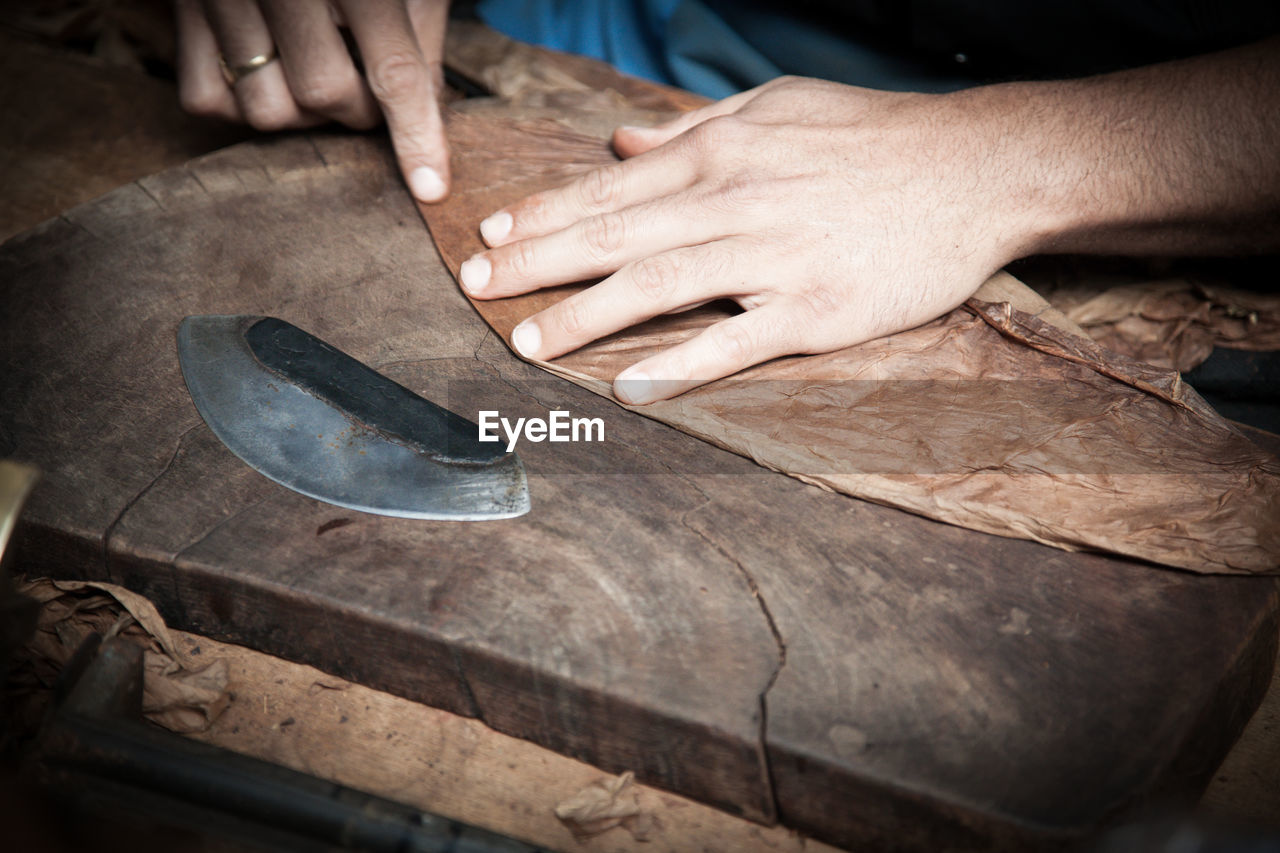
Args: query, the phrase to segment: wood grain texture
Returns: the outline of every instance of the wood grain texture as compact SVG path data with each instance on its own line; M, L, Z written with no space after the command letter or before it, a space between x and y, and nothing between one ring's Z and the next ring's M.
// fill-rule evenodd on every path
M1078 836L1162 787L1193 794L1257 701L1274 649L1275 588L1268 579L1198 577L959 530L809 487L695 440L515 360L469 308L433 250L384 146L367 138L312 135L245 144L125 187L10 241L0 251L9 302L0 326L0 438L5 454L38 464L46 473L30 504L17 555L27 572L106 577L152 597L172 625L269 651L486 722L493 728L761 821L774 819L841 844L930 849L942 844L1017 847ZM414 522L355 514L297 496L244 468L203 427L181 384L172 335L185 313L270 313L297 323L417 391L472 417L480 405L520 416L558 408L606 419L605 445L522 445L535 509L524 519L488 524Z
M247 129L183 114L172 86L134 70L108 66L99 61L42 46L0 28L0 107L5 127L0 133L0 184L4 189L0 212L0 241L73 205L90 200L123 184L249 137Z
M13 323L5 329L6 398L23 402L6 411L3 431L11 453L40 462L48 476L29 509L31 549L53 572L100 571L150 596L176 624L301 658L465 715L618 770L628 769L761 820L773 818L759 736L759 697L777 665L776 646L738 568L690 529L665 530L665 521L704 502L703 494L646 454L672 444L667 429L643 420L611 429L609 449L565 455L535 444L524 454L539 512L510 524L429 524L344 513L278 488L243 466L207 432L186 395L173 349L176 324L188 313L270 313L285 317L413 388L473 417L479 407L529 413L558 404L582 415L613 415L614 406L582 391L560 403L536 397L541 374L501 355L440 264L382 146L369 138L297 137L237 148L128 186L8 244L2 274L15 283ZM583 505L599 507L595 521L611 525L611 537L583 536ZM684 441L666 451L674 462L699 460L701 447ZM716 620L705 623L703 601L715 601ZM350 516L353 523L320 533L327 523ZM714 698L695 688L716 682ZM657 695L670 707L655 714Z

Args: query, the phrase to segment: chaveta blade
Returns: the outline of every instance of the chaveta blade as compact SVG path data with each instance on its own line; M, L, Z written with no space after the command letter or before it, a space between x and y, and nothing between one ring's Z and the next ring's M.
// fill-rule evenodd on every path
M180 368L197 409L217 437L244 462L271 479L304 495L351 509L398 517L443 520L476 520L510 518L529 512L530 504L524 468L514 453L504 452L501 443L479 443L477 425L421 397L315 337L280 319L246 315L204 315L185 317L178 330Z

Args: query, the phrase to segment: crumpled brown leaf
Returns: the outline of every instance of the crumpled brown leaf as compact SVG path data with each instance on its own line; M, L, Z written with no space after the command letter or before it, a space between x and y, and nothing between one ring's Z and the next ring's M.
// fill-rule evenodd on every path
M179 733L204 732L230 703L229 672L225 661L218 659L198 667L180 652L168 629L148 598L111 583L42 579L21 581L18 592L42 603L35 633L27 644L26 675L46 687L53 686L60 671L86 637L93 633L125 636L144 647L143 715L149 720ZM21 681L24 673L14 672L12 680Z
M1209 285L1182 278L1114 284L1104 289L1085 283L1055 289L1049 296L1050 301L1104 347L1144 362L1185 372L1204 362L1215 346L1256 351L1280 350L1280 293L1266 293Z
M1212 411L1176 374L1136 362L1015 308L1004 298L999 303L976 298L963 307L918 328L837 352L776 360L669 400L634 410L810 483L980 531L1035 540L1063 548L1103 550L1200 572L1268 573L1280 570L1280 463ZM484 216L524 196L615 159L606 144L553 122L503 120L490 111L485 116L451 115L447 128L454 157L454 190L444 203L420 206L442 256L456 277L461 262L483 248L476 226ZM648 355L687 339L732 311L720 303L661 317L539 366L608 397L611 382L621 370ZM505 342L518 321L581 289L579 284L473 305ZM1000 276L979 293L1021 291L1036 298L1010 277Z
M580 841L603 833L620 826L630 832L637 841L645 841L656 826L656 818L643 810L639 801L638 789L634 784L634 773L627 771L616 777L600 779L586 786L554 808L556 815Z

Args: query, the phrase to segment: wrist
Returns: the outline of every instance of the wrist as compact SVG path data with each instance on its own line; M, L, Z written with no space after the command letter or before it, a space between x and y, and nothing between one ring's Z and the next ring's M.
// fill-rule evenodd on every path
M1280 130L1280 112L1275 109L1280 73L1275 40L1233 51L1079 80L1002 84L955 93L956 106L977 116L992 147L987 172L1005 210L1005 245L1015 257L1039 253L1190 254L1274 252L1280 240L1274 225L1280 210L1280 149L1273 144Z
M1063 87L1071 84L1047 83L1011 83L975 88L948 95L954 108L967 117L961 126L973 145L970 155L980 202L990 207L989 221L1001 265L1034 254L1066 251L1082 237L1119 216L1097 193L1098 151L1077 143L1082 133L1092 134L1087 116L1077 116Z

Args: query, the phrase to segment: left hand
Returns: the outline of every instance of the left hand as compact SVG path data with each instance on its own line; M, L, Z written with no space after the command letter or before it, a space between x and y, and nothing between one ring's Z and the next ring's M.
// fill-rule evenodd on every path
M615 379L615 395L632 405L653 402L786 354L827 352L921 324L957 307L1002 265L1019 256L1030 239L1001 157L1004 126L964 103L963 94L941 96L879 92L816 80L783 78L649 129L619 128L613 145L627 159L585 175L561 188L535 194L488 217L480 228L489 249L462 264L462 285L475 298L497 298L607 274L603 281L522 322L513 333L513 344L525 357L547 360L659 314L679 311L725 297L747 310L710 326L693 339L632 365Z
M180 103L191 114L242 122L264 131L311 127L332 120L357 129L371 128L385 118L406 184L419 200L430 203L444 198L449 188L449 154L437 100L443 89L442 55L449 0L175 0ZM342 34L349 31L364 64L360 71ZM227 69L248 61L241 71Z

